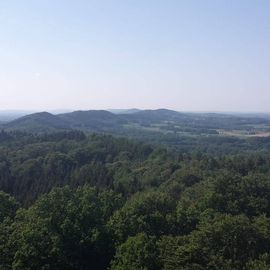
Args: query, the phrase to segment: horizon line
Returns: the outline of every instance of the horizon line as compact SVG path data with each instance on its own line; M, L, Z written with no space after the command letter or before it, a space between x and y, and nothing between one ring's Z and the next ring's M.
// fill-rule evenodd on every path
M0 109L0 113L28 113L49 112L57 112L61 111L64 112L85 111L93 110L94 111L99 111L103 110L107 111L111 111L115 110L116 111L141 110L141 111L146 110L157 110L164 109L185 113L216 113L235 114L239 114L237 113L244 114L270 114L270 111L263 111L241 110L237 111L231 110L181 110L170 108L165 107L155 108L145 108L134 107L130 108L98 108L100 109L94 108L87 108L89 109L81 108L82 109L77 108L63 109L64 108L43 109Z

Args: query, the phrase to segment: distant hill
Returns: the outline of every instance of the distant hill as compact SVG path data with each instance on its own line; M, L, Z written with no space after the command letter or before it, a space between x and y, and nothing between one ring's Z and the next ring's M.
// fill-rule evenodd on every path
M16 130L27 131L36 133L51 132L59 130L66 130L70 129L70 127L68 123L67 123L62 119L55 115L51 114L47 112L39 112L41 113L36 113L21 117L6 124L3 127L8 130Z
M11 130L17 130L26 131L34 133L53 132L57 131L74 129L89 132L100 132L114 135L129 136L139 138L150 138L150 134L173 134L174 136L191 135L219 135L217 134L242 136L259 134L259 136L266 136L270 135L270 120L264 118L247 116L243 117L226 114L210 113L184 113L166 109L148 110L143 110L131 109L121 113L114 113L104 110L99 110L77 111L67 113L53 114L46 112L36 113L27 115L7 123L1 124L2 129Z
M120 128L127 121L120 118L116 115L110 112L103 110L90 110L88 111L75 111L70 113L66 113L54 115L47 112L43 112L31 114L17 119L2 125L2 128L6 130L16 130L32 132L32 133L53 132L61 130L66 130L77 129L86 131L103 132L111 132L116 129Z
M163 121L173 121L182 119L187 116L186 115L182 113L171 110L165 109L159 109L155 110L145 110L139 111L129 115L125 114L121 115L120 117L121 117L128 120L147 124L151 123L155 123Z
M141 111L142 110L135 108L131 108L133 109L108 109L109 112L116 114L133 114Z
M59 119L61 119L67 123L69 124L70 128L94 131L107 131L119 126L125 122L125 120L121 120L118 116L110 112L103 110L90 110L88 111L77 111L69 113L61 114L57 115Z

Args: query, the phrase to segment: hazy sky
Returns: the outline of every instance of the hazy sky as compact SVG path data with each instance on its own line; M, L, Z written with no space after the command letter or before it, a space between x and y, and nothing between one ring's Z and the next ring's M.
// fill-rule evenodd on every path
M270 0L112 0L7 0L0 3L0 109L27 109L44 110L65 108L72 109L125 108L133 107L148 108L165 107L178 110L233 111L270 111Z

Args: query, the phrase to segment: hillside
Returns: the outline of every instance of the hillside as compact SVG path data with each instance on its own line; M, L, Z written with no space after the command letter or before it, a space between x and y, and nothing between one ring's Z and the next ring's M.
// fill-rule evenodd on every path
M41 113L36 113L25 116L22 117L8 123L3 126L5 130L17 130L37 133L52 132L60 130L66 130L70 129L70 127L68 123L64 120L54 115L47 112L39 112Z
M2 124L2 127L7 130L17 130L26 131L34 133L51 132L74 129L89 132L100 132L115 135L127 136L140 139L146 138L150 141L154 137L168 136L177 138L185 136L211 135L234 136L242 137L243 136L266 136L270 135L270 120L262 117L253 117L249 115L245 116L211 113L186 113L163 109L155 110L144 110L118 114L103 110L76 111L72 112L53 115L45 112L32 114L19 118L6 124Z
M57 115L58 118L63 120L64 121L69 124L70 128L91 131L103 131L103 132L112 130L115 128L119 128L124 122L119 117L112 113L104 110L91 110L87 111L77 111L69 113L61 114Z

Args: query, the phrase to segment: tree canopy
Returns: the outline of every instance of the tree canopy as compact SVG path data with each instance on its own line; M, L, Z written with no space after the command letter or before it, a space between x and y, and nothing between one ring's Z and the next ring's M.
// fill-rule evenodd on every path
M0 270L60 270L108 269L115 270L133 269L150 270L198 270L245 270L270 269L270 154L259 151L240 152L236 154L228 154L221 146L219 155L204 153L195 147L186 152L176 151L123 138L95 134L89 135L76 131L51 134L35 135L20 132L0 133L3 139L0 143L0 211Z

